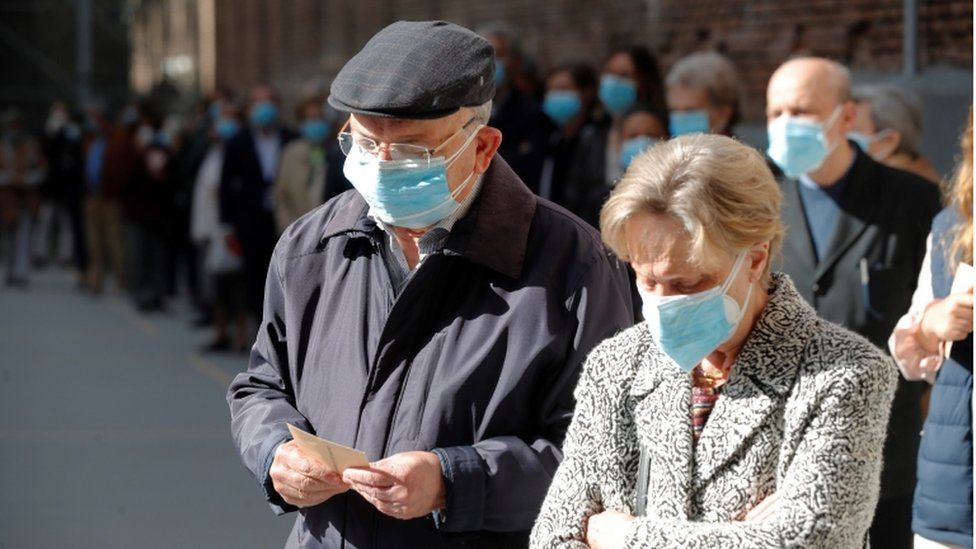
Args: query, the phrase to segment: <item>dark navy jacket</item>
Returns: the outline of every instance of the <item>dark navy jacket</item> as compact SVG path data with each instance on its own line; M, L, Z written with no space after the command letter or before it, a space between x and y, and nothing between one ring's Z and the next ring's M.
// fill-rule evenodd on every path
M229 390L233 435L244 461L279 511L291 510L274 491L268 473L276 446L288 439L287 422L326 438L365 451L371 462L402 451L438 450L446 470L447 505L443 524L429 516L404 522L379 513L355 492L347 492L320 505L301 510L287 547L524 547L561 455L560 447L574 407L573 391L585 354L600 341L633 323L631 295L625 267L608 253L595 231L563 209L532 194L498 155L484 176L482 188L471 209L454 227L443 249L425 258L396 296L380 248L384 234L367 216L367 205L355 191L347 192L293 223L277 244L268 275L263 319L248 371L237 376Z
M951 354L940 368L932 391L928 415L925 422L918 458L917 484L914 496L912 528L914 532L929 540L968 547L973 545L973 519L972 366L973 337L971 332L967 339L953 344ZM954 273L949 267L947 244L951 239L950 230L959 217L954 210L947 209L938 215L933 223L931 261L933 296L939 300L949 295Z

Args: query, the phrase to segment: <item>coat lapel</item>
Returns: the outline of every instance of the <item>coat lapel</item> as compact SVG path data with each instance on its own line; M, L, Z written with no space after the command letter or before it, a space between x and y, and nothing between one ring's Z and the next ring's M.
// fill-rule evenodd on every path
M631 396L637 400L634 410L637 434L649 452L650 461L647 512L651 518L687 520L690 512L692 468L692 433L689 409L691 394L690 376L679 369L653 346L638 373L631 391Z
M695 469L696 490L710 481L721 468L732 459L741 456L743 447L782 412L796 379L800 359L816 324L816 315L797 293L791 281L783 275L774 275L775 288L764 311L739 354L695 449Z
M798 181L785 178L782 182L782 189L784 197L782 215L783 222L787 229L784 241L783 250L785 264L790 272L799 273L813 273L817 267L816 255L799 194Z
M844 196L841 201L841 211L839 215L836 228L829 245L815 271L814 279L819 281L844 255L863 233L874 219L883 198L876 190L873 167L862 153L858 153L850 176L851 180Z

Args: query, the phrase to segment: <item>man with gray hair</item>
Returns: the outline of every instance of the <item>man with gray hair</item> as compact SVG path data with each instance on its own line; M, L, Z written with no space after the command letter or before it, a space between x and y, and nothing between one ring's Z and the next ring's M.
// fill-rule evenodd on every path
M911 92L893 85L861 85L854 88L852 93L856 106L856 115L852 132L847 137L858 144L859 148L876 160L886 165L914 173L934 183L939 183L942 177L920 151L922 132L922 114L917 96Z
M560 447L574 407L573 391L585 354L599 341L632 323L633 315L627 272L601 244L596 231L553 204L534 196L497 153L502 133L487 125L494 91L494 54L487 40L455 24L436 22L397 22L380 31L338 72L328 102L351 117L338 136L346 158L343 172L355 187L294 222L278 241L267 279L263 319L248 370L235 378L228 393L234 437L243 458L277 513L300 509L287 547L523 547L562 454ZM332 469L290 437L288 424L366 453L368 466Z
M780 181L784 196L782 215L788 230L783 243L783 271L792 277L800 294L825 318L860 334L884 350L887 339L901 315L908 309L925 252L925 243L933 217L940 209L938 189L915 175L879 164L847 139L856 115L850 92L850 74L844 66L824 58L805 57L787 61L774 72L767 87L768 155L784 171ZM911 508L919 439L921 385L901 379L895 394L884 453L879 502L870 532L871 546L896 549L911 548Z

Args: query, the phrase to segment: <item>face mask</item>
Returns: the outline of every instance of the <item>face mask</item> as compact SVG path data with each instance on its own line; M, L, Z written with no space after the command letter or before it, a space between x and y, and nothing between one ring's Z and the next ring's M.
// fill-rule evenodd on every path
M327 121L320 119L304 121L301 126L301 131L304 138L309 141L316 143L323 143L331 130L331 125Z
M782 115L769 124L767 129L769 143L767 154L783 171L791 179L818 169L832 150L833 146L828 147L824 133L827 128L832 125L841 111L841 105L833 113L824 123L820 123L787 115Z
M546 115L550 117L554 122L560 126L564 126L572 119L578 115L581 109L581 99L578 93L571 91L554 90L547 93L544 99L542 108Z
M602 103L612 115L619 116L629 109L636 102L637 94L637 89L636 85L632 80L609 74L604 74L601 78L599 92L599 97Z
M221 101L213 101L209 106L207 111L208 117L212 120L216 120L220 118L223 106Z
M706 357L732 336L740 323L750 299L753 285L749 285L749 290L742 306L726 294L731 284L738 274L745 260L746 254L742 253L738 257L732 270L722 285L694 294L659 297L646 293L638 284L638 290L643 302L642 311L652 335L659 348L666 354L684 371L689 372Z
M698 110L682 111L671 111L669 114L669 134L673 137L694 133L710 133L710 128L707 111L703 109Z
M861 151L869 154L870 156L869 148L874 142L884 138L890 133L891 129L886 129L871 135L858 132L850 132L847 134L847 138L855 143ZM872 155L871 155L876 160L882 160Z
M473 173L453 192L449 189L446 170L471 143L477 134L478 127L450 158L433 157L427 162L410 160L382 161L366 152L357 146L353 146L344 164L344 174L369 205L372 213L385 224L412 229L420 229L434 225L454 213L460 205L456 200L473 178Z
M622 170L626 171L635 157L649 148L656 144L659 140L645 136L638 136L627 140L622 144L620 154L620 166Z
M216 134L223 140L228 140L235 136L239 130L239 125L236 120L224 118L220 118L217 122L216 127Z
M77 141L81 138L82 132L78 125L73 123L70 123L65 126L64 130L64 134L66 138L70 141Z
M504 62L496 58L494 65L494 72L493 77L496 88L501 86L504 82L506 78L506 67Z
M169 148L172 144L172 140L170 134L165 131L161 130L154 135L153 143L161 147L165 148Z
M278 115L278 109L274 103L267 101L263 101L255 103L251 110L250 119L253 125L262 128L266 128L272 125L277 121Z

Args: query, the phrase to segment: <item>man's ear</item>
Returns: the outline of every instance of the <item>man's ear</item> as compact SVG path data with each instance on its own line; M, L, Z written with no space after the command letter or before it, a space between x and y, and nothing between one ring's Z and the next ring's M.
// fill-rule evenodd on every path
M478 130L478 134L475 139L476 149L476 156L474 169L474 173L481 174L485 172L490 164L501 143L502 138L502 134L500 130L489 126L485 126Z

